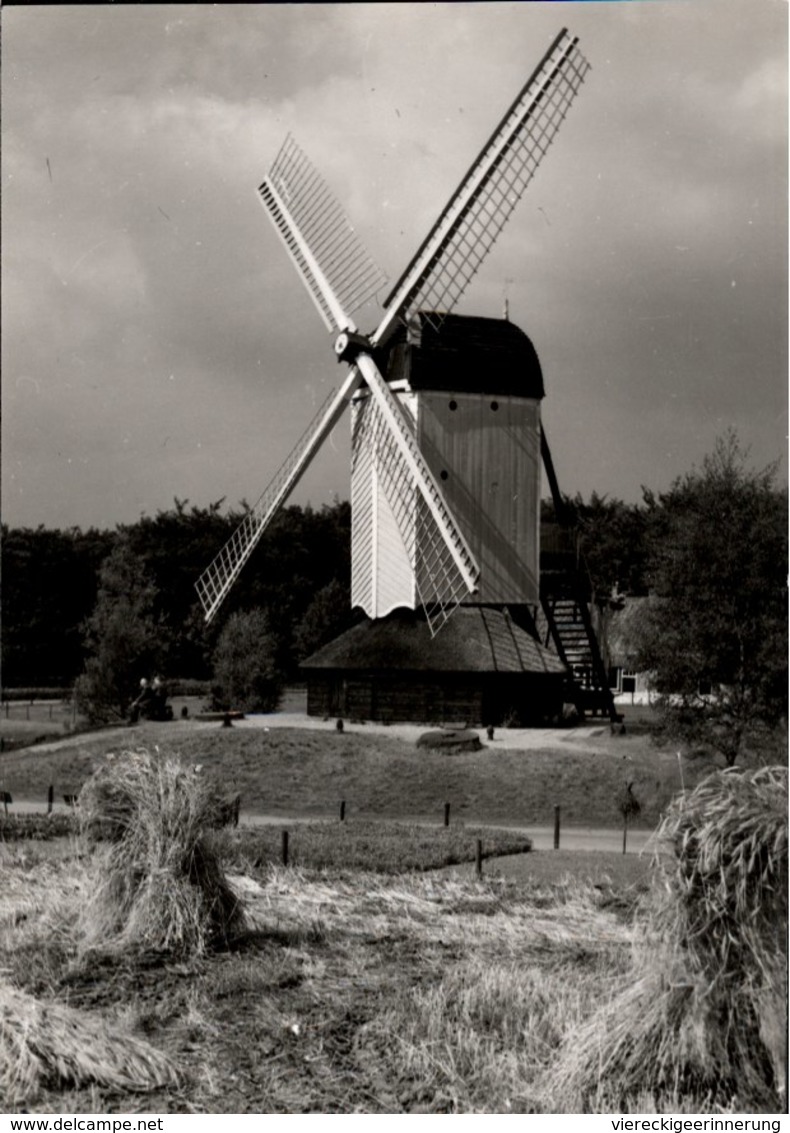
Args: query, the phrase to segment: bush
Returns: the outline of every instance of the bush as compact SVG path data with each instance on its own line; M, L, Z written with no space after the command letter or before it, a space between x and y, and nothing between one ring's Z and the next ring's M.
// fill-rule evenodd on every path
M169 679L167 682L167 689L168 695L172 698L197 697L206 697L210 695L210 682L204 680L190 679L185 679Z
M161 661L166 651L166 632L154 615L156 591L142 558L132 552L127 539L121 539L100 568L97 600L93 612L85 625L85 646L88 654L84 671L75 682L75 694L79 708L92 724L126 719L133 697L138 691L141 678L149 678L161 668Z
M277 707L282 685L282 676L276 663L276 640L271 632L268 616L261 610L232 614L223 629L214 654L214 672L212 684L212 706L215 710L272 711Z

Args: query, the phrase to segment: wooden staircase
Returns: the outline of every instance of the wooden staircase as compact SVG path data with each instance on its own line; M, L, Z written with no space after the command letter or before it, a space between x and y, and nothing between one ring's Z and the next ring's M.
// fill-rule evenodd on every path
M591 581L578 544L577 535L561 493L545 431L541 428L541 454L558 523L541 524L540 579L541 612L537 621L543 644L553 647L571 673L571 695L579 715L608 716L612 723L619 722L623 717L617 712L590 611L594 605Z
M571 673L571 695L577 711L583 716L607 716L614 724L622 719L615 706L592 617L592 587L577 549L574 533L567 528L554 525L543 525L541 535L541 616L538 620L542 644L554 649Z

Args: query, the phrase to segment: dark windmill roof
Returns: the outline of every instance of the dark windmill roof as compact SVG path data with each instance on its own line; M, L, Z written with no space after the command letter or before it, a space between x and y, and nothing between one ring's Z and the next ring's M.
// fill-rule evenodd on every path
M555 654L542 646L524 630L515 624L505 611L487 607L459 607L436 637L431 638L427 624L420 615L411 611L397 610L385 618L365 621L353 627L306 659L301 666L306 669L374 671L397 670L404 671L491 672L545 674L563 674L566 668Z
M440 316L421 311L412 318L407 327L400 328L391 344L390 377L406 377L412 389L492 394L542 399L545 393L540 362L531 340L518 326L506 320L449 314Z

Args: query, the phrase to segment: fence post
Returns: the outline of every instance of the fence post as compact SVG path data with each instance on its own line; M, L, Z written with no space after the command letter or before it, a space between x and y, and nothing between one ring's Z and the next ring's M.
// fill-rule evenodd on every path
M345 800L342 800L340 804L340 820L341 822L345 820L345 811L346 805Z
M50 784L48 788L47 815L49 815L52 813L54 800L54 785Z
M444 826L448 828L450 821L450 803L446 802L444 805Z
M289 856L289 834L287 830L282 830L282 863L284 866L288 866Z
M482 877L482 843L481 839L477 839L476 844L476 854L475 861L476 875L478 878Z
M554 809L554 849L556 850L560 848L560 806L555 804Z

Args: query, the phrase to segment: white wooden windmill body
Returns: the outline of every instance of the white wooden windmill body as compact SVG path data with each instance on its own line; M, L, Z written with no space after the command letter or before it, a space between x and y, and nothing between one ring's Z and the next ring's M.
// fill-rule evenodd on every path
M302 151L289 137L259 190L263 205L328 329L336 333L335 355L350 367L341 388L331 395L255 507L196 584L208 621L213 617L277 510L285 501L350 401L352 408L353 601L375 620L399 606L422 610L433 635L459 603L496 604L537 602L542 387L517 388L493 364L478 383L418 383L408 371L409 335L441 335L453 309L515 208L558 130L589 69L575 39L562 30L512 104L387 299L379 326L367 337L359 333L350 314L379 291L383 279L359 243L351 225ZM404 334L406 350L398 353Z
M539 542L541 474L540 409L543 388L538 359L528 339L518 328L498 320L445 318L437 335L430 322L418 314L392 352L387 379L412 426L418 444L481 570L476 593L461 598L462 604L539 604ZM424 524L418 493L403 503L409 519L409 532L404 539L381 481L380 465L387 457L365 426L370 399L363 389L352 400L351 502L352 506L352 606L361 607L370 618L383 617L396 608L436 602L429 575L419 568L428 555L422 544ZM458 337L468 324L474 325L473 339L483 339L473 357L454 367L451 361L439 369L427 360L417 369L412 363L424 337ZM503 374L502 359L494 366L486 355L485 336L489 342L507 340L510 371Z

